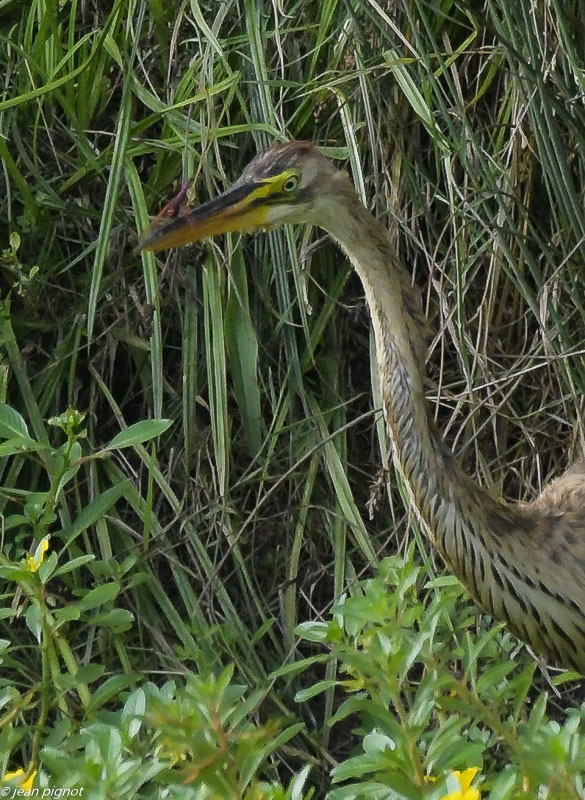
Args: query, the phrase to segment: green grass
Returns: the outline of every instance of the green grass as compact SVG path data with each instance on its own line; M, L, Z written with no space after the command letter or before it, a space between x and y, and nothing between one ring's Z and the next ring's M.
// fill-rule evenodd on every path
M452 586L431 581L443 572L418 531L392 465L370 366L373 344L361 286L339 251L318 232L298 229L208 243L156 256L135 254L136 235L192 175L191 203L202 201L229 186L254 154L275 140L311 138L350 172L366 204L387 226L397 252L420 288L429 324L428 395L439 425L471 474L497 494L527 500L582 452L584 386L585 144L583 10L579 2L488 0L482 5L452 2L209 0L94 3L0 0L0 57L5 87L0 99L0 349L0 400L20 414L0 419L8 446L0 444L2 536L0 638L6 640L0 684L0 760L4 773L32 763L51 786L85 786L88 797L192 797L300 797L312 787L318 797L348 797L440 797L454 786L424 783L421 776L482 765L484 797L583 798L585 732L569 683L546 711L547 680L509 636L481 622ZM400 619L409 620L414 639L404 642L394 606L358 611L373 630L347 619L340 599L370 592L355 581L371 578L385 555L406 554L414 541L416 554L401 569ZM379 666L390 688L368 673L367 650L387 636L408 661ZM396 758L372 762L371 775L350 760L364 751L390 753L372 730L397 742ZM368 694L346 721L335 723L347 698L341 664L354 670L353 691ZM173 424L161 434L155 422L126 447L114 438L136 422L169 419ZM38 573L20 564L50 532L51 546ZM397 589L383 567L380 584L391 597ZM453 721L452 739L440 750L444 721ZM514 653L516 671L496 671ZM448 702L450 691L467 698L463 706ZM390 714L407 737L399 743ZM60 418L71 407L86 416Z

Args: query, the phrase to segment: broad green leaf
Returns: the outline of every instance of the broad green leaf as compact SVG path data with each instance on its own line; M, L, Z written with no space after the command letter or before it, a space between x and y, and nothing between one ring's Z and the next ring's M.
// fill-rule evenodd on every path
M91 590L77 602L77 606L81 611L85 611L93 609L113 600L120 593L120 584L117 582L110 582L97 587Z
M28 607L25 616L27 626L40 644L42 640L41 610L37 602L33 602Z
M169 419L154 419L141 421L130 426L116 435L102 450L108 450L119 449L143 443L159 436L167 430L172 425L173 421Z
M375 728L364 737L362 745L365 752L370 753L383 752L387 750L394 751L396 748L396 744L393 739Z
M59 567L54 571L53 576L54 577L65 574L78 568L91 561L95 560L95 556L92 554L88 554L75 558L63 565Z
M127 674L120 674L110 677L93 692L91 703L86 712L92 713L96 711L105 704L114 699L119 704L120 693L129 687L137 683L141 677L138 673L131 673Z
M134 622L134 616L128 609L114 609L98 615L92 618L92 623L99 626L108 628L114 633L122 633L130 629Z
M0 444L0 457L3 457L26 452L36 452L49 449L46 445L42 445L27 436L23 436L11 438Z
M29 579L31 578L31 572L27 568L13 565L2 565L0 568L0 576L9 580L19 581Z
M146 696L143 689L139 688L134 691L126 701L122 713L122 720L126 723L128 734L132 739L136 736L142 726L143 719L146 709Z
M518 792L514 792L514 788L518 790L522 780L515 770L509 765L507 765L494 782L487 800L508 800L512 797L519 796Z
M319 681L310 687L296 693L295 698L295 702L299 703L304 702L321 693L326 690L339 685L339 681L329 679L325 680Z
M385 772L390 769L392 755L385 752L372 754L370 753L365 753L352 757L346 759L331 770L332 783L334 783L344 780L361 778L371 773L380 773ZM410 790L408 794L404 794L405 798L419 797L421 794L414 794L415 787L409 783L403 786L408 786ZM391 782L392 789L398 789L398 782L395 777L394 771L387 777ZM402 796L390 794L389 796L393 798Z
M22 525L29 525L30 521L28 517L22 514L13 514L5 517L4 524L4 530L7 531Z
M451 575L443 575L435 578L431 580L426 582L424 588L440 588L454 586L459 586L460 584L459 580L455 576Z
M309 621L296 626L294 633L307 641L318 642L323 642L327 640L329 632L329 624L327 623Z
M271 681L278 677L296 674L306 670L315 663L323 663L329 660L329 656L324 654L310 657L287 664L275 670L268 676L268 680Z
M97 680L102 676L105 670L105 665L101 664L91 663L80 667L74 674L62 674L54 680L60 690L67 690L83 684L87 684Z
M38 571L41 582L44 585L52 577L58 562L57 554L54 552L47 557L39 567Z
M21 439L28 443L33 441L29 436L27 426L23 418L17 411L7 404L0 402L0 438L11 440L14 439Z
M68 605L54 611L53 614L56 620L60 623L67 622L67 621L79 619L81 613L76 603L72 603Z

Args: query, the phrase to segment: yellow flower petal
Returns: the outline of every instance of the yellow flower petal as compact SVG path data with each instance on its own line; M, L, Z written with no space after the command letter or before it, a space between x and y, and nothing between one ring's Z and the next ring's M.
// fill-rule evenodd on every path
M33 770L30 775L25 781L20 784L20 788L26 792L30 792L33 787L34 780L37 774L37 770Z
M5 781L10 781L25 775L25 771L23 768L19 768L18 770L6 773L3 779Z
M45 554L49 547L50 535L47 535L40 541L35 550L34 555L27 557L27 566L30 572L37 572L39 568L43 563Z
M452 774L459 783L460 788L446 795L442 796L440 800L481 800L480 790L470 785L481 768L477 767L471 767L462 772L458 770L454 770Z
M27 779L18 781L18 785L23 791L28 792L33 788L34 780L37 774L37 770L33 770ZM3 780L7 782L15 780L19 778L24 778L25 774L26 774L24 768L19 768L18 770L6 773Z
M468 791L476 775L480 771L480 767L471 767L467 769L462 773L457 771L454 772L460 783L461 787L463 793Z

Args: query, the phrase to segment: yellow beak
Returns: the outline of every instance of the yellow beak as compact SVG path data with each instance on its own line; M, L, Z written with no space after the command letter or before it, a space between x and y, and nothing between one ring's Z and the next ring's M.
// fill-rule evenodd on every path
M157 251L185 245L196 242L203 238L229 232L233 232L261 227L266 221L269 211L266 198L270 191L269 183L248 182L236 185L218 197L194 209L181 211L172 200L150 224L141 235L138 250L143 251Z

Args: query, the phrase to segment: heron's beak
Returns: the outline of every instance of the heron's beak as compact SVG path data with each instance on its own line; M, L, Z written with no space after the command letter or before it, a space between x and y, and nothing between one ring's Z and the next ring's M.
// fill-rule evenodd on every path
M270 208L266 200L271 188L267 182L246 182L237 184L218 197L194 209L189 210L177 208L178 203L170 202L142 233L138 249L142 251L158 251L196 242L203 238L225 233L253 229L263 226L267 219Z

